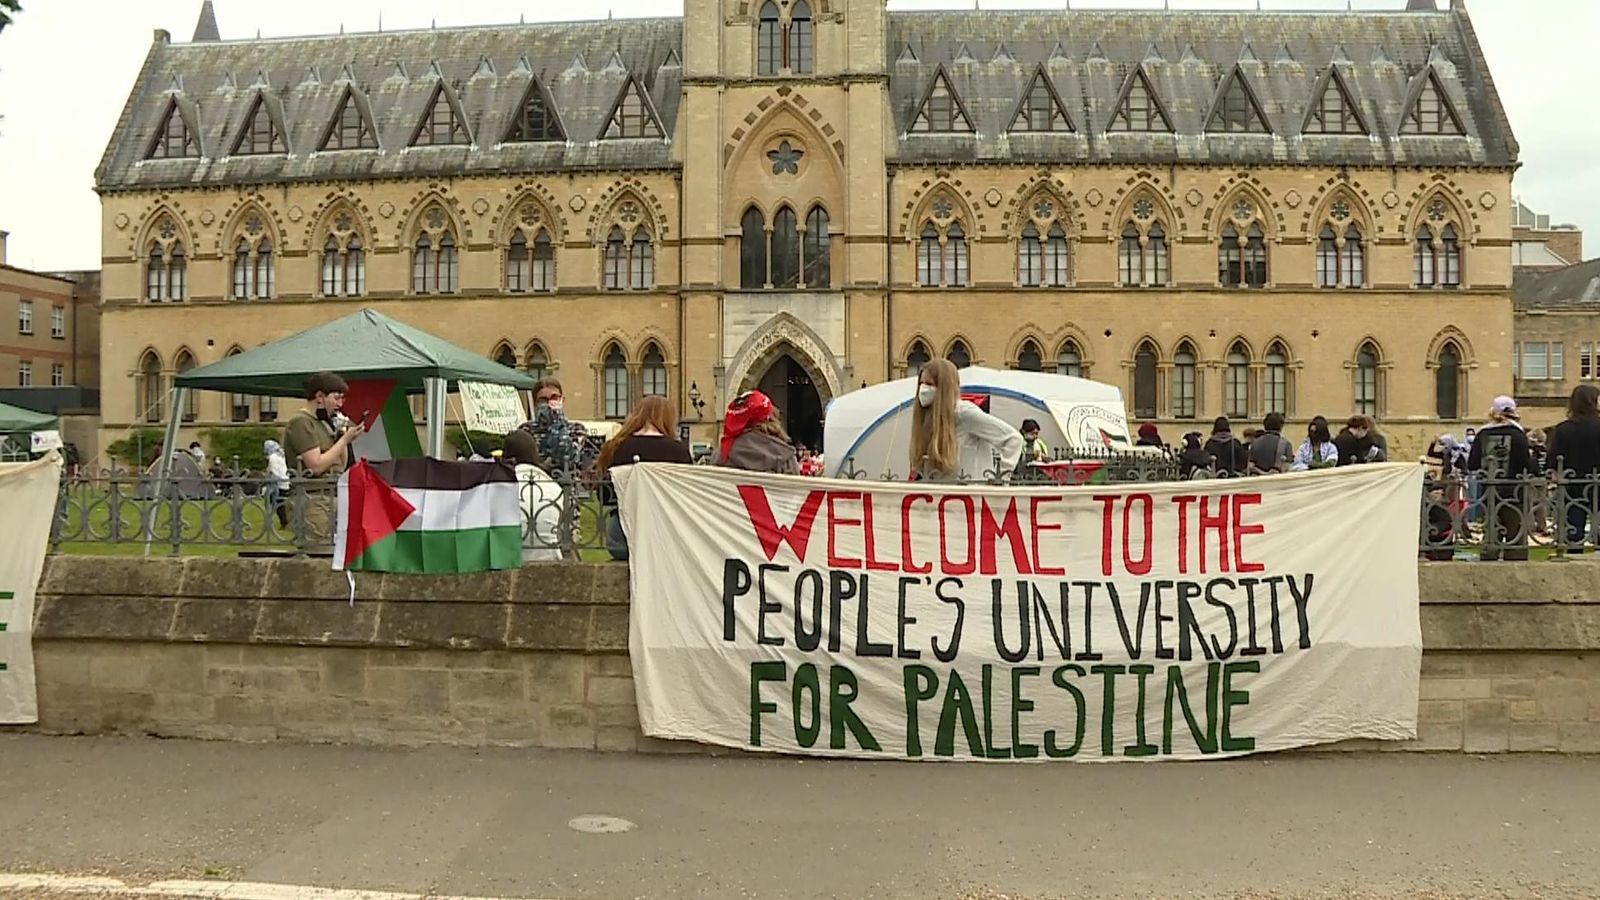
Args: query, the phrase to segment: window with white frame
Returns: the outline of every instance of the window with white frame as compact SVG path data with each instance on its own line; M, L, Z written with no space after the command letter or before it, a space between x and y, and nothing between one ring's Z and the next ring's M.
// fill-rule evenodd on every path
M31 335L33 331L33 302L29 300L20 300L18 306L19 335Z
M918 258L918 285L930 287L965 287L969 282L969 251L966 235L960 220L951 218L942 228L931 220L925 222L919 237Z
M1524 380L1564 380L1564 346L1561 342L1525 341L1515 347L1513 360L1514 376Z
M51 338L64 339L65 335L65 310L64 306L54 305L51 311Z
M65 386L66 382L65 377L65 368L63 363L53 363L51 369L51 387L58 387Z
M32 362L29 360L20 360L18 371L18 387L29 387L33 385L32 376Z

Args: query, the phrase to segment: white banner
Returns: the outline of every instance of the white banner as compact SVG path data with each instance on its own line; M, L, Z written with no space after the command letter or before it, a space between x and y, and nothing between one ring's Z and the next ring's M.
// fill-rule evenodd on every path
M518 391L512 386L462 381L458 385L463 411L463 425L469 430L487 432L502 435L514 430L527 421Z
M54 453L30 463L0 464L0 544L0 725L37 723L38 719L31 639L35 594L48 544L52 518L56 508L62 464L59 455Z
M647 735L760 750L835 756L978 760L1198 758L1231 756L1357 738L1400 740L1415 737L1421 656L1417 564L1421 467L1396 464L1246 479L1066 488L994 488L808 479L700 467L642 464L615 470L630 551L632 595L630 648L641 724Z
M55 430L31 432L31 453L42 453L47 451L61 448L63 444L59 431Z

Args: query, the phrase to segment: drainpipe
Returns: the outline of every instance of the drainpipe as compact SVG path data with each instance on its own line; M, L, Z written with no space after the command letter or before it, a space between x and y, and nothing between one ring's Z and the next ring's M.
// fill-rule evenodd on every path
M886 354L884 376L886 381L893 380L894 356L893 338L892 265L892 249L893 241L891 225L893 184L895 175L894 170L888 169L885 193L885 270L884 274L885 342Z
M678 275L677 304L677 353L679 360L679 393L680 397L679 410L682 417L687 420L688 405L687 389L681 383L687 369L685 339L686 300L685 295L684 245L685 239L683 210L684 206L682 169L674 172L675 188L677 194L678 222L679 235L677 247Z

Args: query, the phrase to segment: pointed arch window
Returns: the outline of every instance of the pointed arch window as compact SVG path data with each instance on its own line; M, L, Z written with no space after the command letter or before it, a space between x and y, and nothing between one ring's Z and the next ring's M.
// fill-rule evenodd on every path
M146 298L151 302L160 302L167 299L165 285L166 266L164 250L159 243L152 242L147 262L146 277Z
M1317 274L1318 286L1329 288L1340 286L1340 253L1336 233L1331 225L1325 224L1319 233L1317 253Z
M768 0L760 8L757 31L757 70L759 75L778 75L782 62L783 46L780 16L776 4Z
M1152 343L1145 341L1140 344L1135 354L1133 370L1133 393L1136 417L1144 419L1154 418L1157 413L1157 399L1158 395L1157 374L1158 352Z
M1073 340L1067 340L1061 346L1058 352L1056 362L1056 374L1074 377L1083 377L1084 373L1081 350Z
M1360 347L1356 356L1354 372L1354 405L1357 413L1370 416L1378 416L1380 389L1379 355L1376 347L1368 341Z
M1361 288L1365 282L1365 250L1362 234L1358 226L1353 223L1346 227L1341 257L1340 275L1341 286L1349 288Z
M515 352L508 344L503 342L496 346L492 357L495 362L508 368L516 368L517 364Z
M1224 387L1224 414L1230 417L1238 418L1248 416L1250 411L1250 356L1242 343L1235 343L1229 350L1226 360L1226 367Z
M1143 275L1141 234L1137 226L1130 220L1122 231L1119 248L1119 265L1121 282L1127 286L1143 285Z
M605 417L609 419L624 419L628 414L630 406L629 399L629 381L626 358L618 344L610 343L603 358L602 370L603 376L603 400Z
M1224 226L1218 250L1219 282L1224 287L1239 287L1243 280L1242 251L1238 232L1233 223Z
M525 292L530 289L530 272L531 264L530 251L526 237L519 227L514 230L507 249L506 264L506 291L516 293Z
M346 242L345 260L343 270L343 290L345 296L360 296L365 294L365 255L359 236L351 235Z
M341 246L338 238L330 234L324 244L321 259L321 292L323 296L333 297L341 294L343 283L343 266L341 258Z
M654 264L653 247L649 233L641 227L635 230L630 248L629 273L629 288L636 290L648 289L654 282Z
M907 355L906 362L907 375L916 375L932 358L927 346L922 341L916 341L912 345Z
M614 225L608 236L604 252L603 286L610 290L624 290L627 285L627 246L622 228Z
M1226 287L1262 288L1267 284L1267 258L1264 233L1258 223L1251 223L1242 236L1234 224L1230 222L1224 226L1218 252L1219 266L1219 283Z
M1043 270L1045 286L1058 287L1066 286L1070 281L1070 259L1065 230L1059 221L1051 224L1044 247Z
M198 407L196 391L190 390L186 394L180 418L183 423L192 423L196 421ZM175 375L181 375L194 368L196 364L194 358L187 350L183 350L175 357L173 370Z
M1030 340L1024 342L1019 351L1016 366L1017 370L1032 372L1041 372L1043 369L1042 356L1038 346L1034 341Z
M1042 285L1043 271L1043 248L1038 228L1030 221L1023 229L1018 248L1018 278L1020 285L1028 287L1036 287Z
M1158 221L1150 227L1147 235L1148 239L1145 249L1144 282L1145 286L1164 286L1168 283L1170 268L1167 240L1164 229Z
M947 228L944 258L945 268L944 272L945 284L949 286L965 286L968 282L969 265L968 256L968 249L964 232L959 221L955 221Z
M814 66L814 43L813 22L810 5L804 0L797 0L790 14L790 22L788 28L788 66L795 74L811 74Z
M767 285L767 248L768 242L763 214L756 207L752 206L744 212L741 221L740 271L740 287L747 289L760 289Z
M791 207L781 206L774 216L770 255L771 283L775 288L792 288L797 286L799 277L799 260L800 248L796 215Z
M187 261L183 243L171 237L160 237L152 241L146 263L146 299L150 302L180 302L187 298ZM169 221L157 226L164 235L176 233Z
M1458 288L1462 282L1462 259L1459 238L1454 226L1447 224L1442 230L1440 236L1440 255L1441 270L1439 281L1441 286L1447 288Z
M1172 402L1173 414L1176 418L1185 419L1195 418L1197 414L1197 361L1194 348L1186 342L1178 346L1173 358L1173 369Z
M551 367L548 353L541 343L535 342L530 344L524 356L526 370L529 377L537 381L543 380L549 376Z
M831 283L830 238L829 232L830 224L827 212L820 204L813 206L808 214L802 249L803 268L802 285L812 288L829 288Z
M278 418L278 398L268 395L261 395L258 399L259 417L261 422L275 422Z
M1264 404L1266 413L1276 412L1285 415L1290 413L1289 402L1289 377L1288 354L1282 344L1274 342L1268 349L1264 359Z
M1461 365L1461 354L1454 342L1447 342L1439 352L1435 366L1436 414L1440 419L1453 420L1460 418L1462 388Z
M925 224L920 234L918 250L918 284L924 286L936 286L940 284L941 264L941 251L938 231L930 221Z
M256 244L253 284L252 283L253 296L258 299L271 298L275 288L275 270L273 252L270 239L264 237Z
M319 151L362 149L377 149L378 145L374 128L359 106L353 90L347 88L337 113L319 147Z
M241 423L248 422L251 417L251 396L240 393L228 393L228 421L235 423ZM231 358L243 353L242 347L235 345L225 354L225 358Z
M153 350L147 350L140 360L137 378L137 393L142 411L142 420L148 423L160 423L163 419L163 399L165 395L161 360Z
M253 273L253 267L251 263L251 248L248 241L241 237L236 245L233 264L232 295L234 299L248 299L251 295L251 277Z
M180 301L187 299L187 266L184 245L180 242L175 242L169 247L167 265L167 300Z
M419 236L414 247L413 261L412 292L416 294L427 294L436 280L437 274L432 238L425 233Z
M533 246L531 288L535 291L546 292L556 290L556 263L553 244L549 232L541 227L535 237Z
M957 339L950 346L945 357L959 369L971 366L972 362L970 351L964 341Z
M652 342L647 346L643 356L641 372L643 396L667 396L668 386L666 361L658 344Z

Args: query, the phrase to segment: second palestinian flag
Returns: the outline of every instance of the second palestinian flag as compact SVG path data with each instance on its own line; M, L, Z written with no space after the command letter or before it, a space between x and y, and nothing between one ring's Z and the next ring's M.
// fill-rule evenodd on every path
M361 461L341 477L338 488L338 518L332 567L338 569L408 573L460 573L520 567L522 554L522 514L518 482L510 465L448 462L424 458L374 463Z
M367 430L354 441L353 448L357 458L376 462L394 459L417 458L423 455L414 419L405 393L398 389L394 380L358 380L350 382L344 405L344 412L350 419L361 422Z

